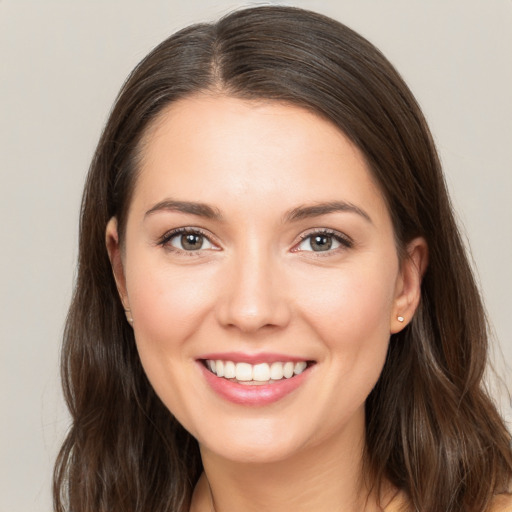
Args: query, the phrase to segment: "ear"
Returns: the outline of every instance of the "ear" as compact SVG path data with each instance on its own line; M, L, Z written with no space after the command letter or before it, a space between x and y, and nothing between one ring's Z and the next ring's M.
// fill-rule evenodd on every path
M118 292L125 311L129 312L130 308L126 288L126 283L120 244L119 240L117 220L114 216L109 221L106 228L106 246L112 269Z
M411 320L419 304L421 296L421 285L423 276L427 268L428 262L428 246L424 238L418 237L409 242L406 248L406 254L402 262L395 290L394 306L392 310L392 315L390 321L390 331L392 334L401 331Z

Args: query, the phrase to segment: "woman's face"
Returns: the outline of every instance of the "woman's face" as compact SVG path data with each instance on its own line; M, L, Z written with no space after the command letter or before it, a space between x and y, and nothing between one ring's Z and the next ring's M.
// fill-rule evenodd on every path
M375 385L384 363L390 335L403 327L396 316L411 317L415 304L419 279L413 263L399 264L390 217L382 194L374 183L360 151L332 124L301 108L272 102L243 101L229 97L201 95L182 100L169 107L147 133L142 164L128 215L123 251L119 248L115 219L107 227L107 243L123 302L131 311L138 352L147 375L160 399L205 449L232 461L282 461L304 449L363 440L365 399ZM419 249L412 247L413 262Z

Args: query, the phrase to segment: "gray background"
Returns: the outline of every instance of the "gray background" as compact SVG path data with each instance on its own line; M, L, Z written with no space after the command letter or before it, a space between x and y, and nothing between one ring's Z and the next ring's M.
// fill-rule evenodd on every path
M51 511L50 483L53 460L68 423L59 387L58 358L61 333L72 288L76 255L78 210L84 177L98 136L117 91L129 71L149 50L175 30L195 21L212 20L245 3L208 0L188 1L82 0L0 0L0 387L0 512ZM406 79L426 113L439 148L460 222L469 241L488 309L501 349L495 348L496 369L508 380L506 366L512 362L512 321L510 293L512 286L512 0L341 0L286 2L326 13L356 29L382 49ZM509 404L501 398L505 415L511 420Z

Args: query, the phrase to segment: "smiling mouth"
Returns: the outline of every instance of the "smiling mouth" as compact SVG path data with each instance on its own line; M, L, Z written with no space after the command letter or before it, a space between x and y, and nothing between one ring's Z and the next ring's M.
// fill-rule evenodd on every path
M272 384L286 379L290 379L302 373L314 363L313 361L284 362L280 362L252 364L244 362L237 362L226 360L219 360L207 359L202 361L203 365L212 373L220 378L246 385L257 385Z

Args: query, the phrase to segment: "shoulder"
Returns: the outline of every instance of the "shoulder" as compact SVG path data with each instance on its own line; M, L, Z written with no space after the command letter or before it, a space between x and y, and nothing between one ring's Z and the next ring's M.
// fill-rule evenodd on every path
M401 491L397 491L389 502L382 510L382 512L410 512L410 503L405 493Z
M492 501L490 506L487 510L487 512L512 512L512 494L508 493L504 493L495 496Z
M512 494L508 493L505 493L494 496L490 505L485 512L512 512ZM410 503L406 496L403 492L398 492L385 508L384 506L383 512L411 512Z

